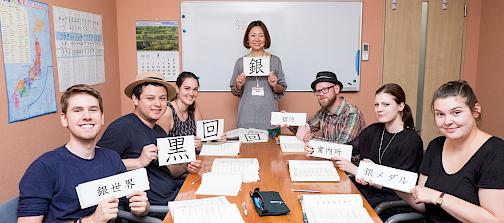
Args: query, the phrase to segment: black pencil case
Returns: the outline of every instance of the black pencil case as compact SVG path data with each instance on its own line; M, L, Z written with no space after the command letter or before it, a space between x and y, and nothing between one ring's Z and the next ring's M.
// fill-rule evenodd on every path
M273 216L284 215L289 214L290 210L284 202L280 196L279 192L273 191L260 191L258 187L252 192L250 192L250 196L253 202L255 209L259 216Z

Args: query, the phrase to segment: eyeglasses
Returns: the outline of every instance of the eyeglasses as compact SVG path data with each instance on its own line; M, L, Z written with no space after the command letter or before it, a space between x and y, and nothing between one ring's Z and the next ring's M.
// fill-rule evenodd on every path
M329 91L329 89L333 88L335 85L328 87L320 89L320 90L313 91L313 94L317 96L319 96L323 94L327 94Z

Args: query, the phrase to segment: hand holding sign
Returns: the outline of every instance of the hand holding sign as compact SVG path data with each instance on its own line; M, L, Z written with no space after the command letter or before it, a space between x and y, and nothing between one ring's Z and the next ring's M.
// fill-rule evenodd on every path
M139 158L138 159L139 162L142 167L145 167L150 164L151 161L157 159L157 153L158 149L156 145L152 144L150 144L143 147L142 152Z
M119 199L115 197L108 197L99 203L95 211L91 216L92 220L95 222L107 222L110 220L117 218Z
M268 82L271 87L275 87L276 83L277 85L278 77L272 72L270 72L270 75L268 77Z
M149 204L146 192L142 191L134 191L134 192L127 195L126 197L128 198L130 210L134 215L140 216L147 212Z

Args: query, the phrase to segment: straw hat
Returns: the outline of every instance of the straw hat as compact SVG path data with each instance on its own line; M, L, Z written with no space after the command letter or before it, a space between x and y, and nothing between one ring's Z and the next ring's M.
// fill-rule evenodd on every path
M148 72L143 72L138 75L136 80L131 83L124 89L124 93L129 97L132 98L133 90L135 87L141 84L146 83L158 83L166 87L167 91L168 100L170 100L176 96L176 91L174 87L166 81L165 77L160 73L147 71Z

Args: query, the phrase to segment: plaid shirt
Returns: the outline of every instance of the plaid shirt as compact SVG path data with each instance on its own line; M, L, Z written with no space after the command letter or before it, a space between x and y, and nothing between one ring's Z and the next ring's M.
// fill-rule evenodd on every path
M364 117L359 108L350 104L342 97L340 97L340 103L337 108L335 114L331 114L328 110L324 108L320 109L317 113L307 121L310 127L311 133L304 136L304 140L307 141L313 137L313 133L320 131L322 135L321 139L342 144L346 144L353 140L365 127L365 122Z

